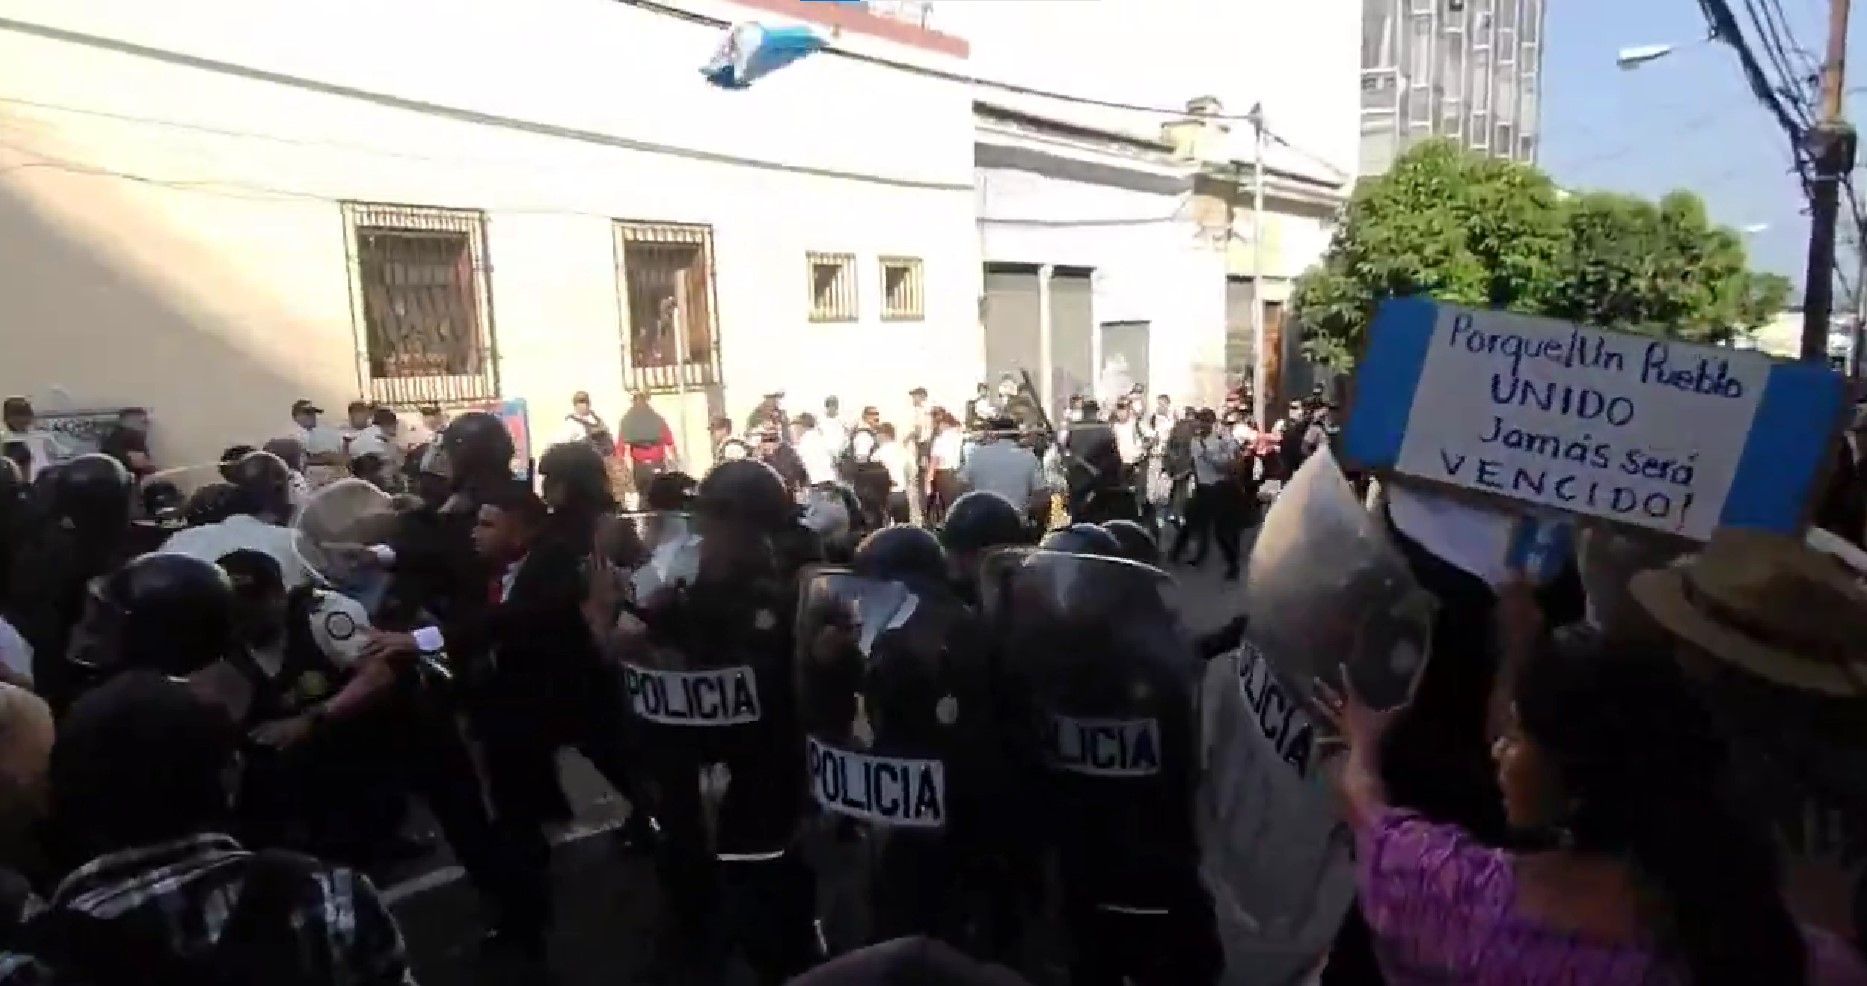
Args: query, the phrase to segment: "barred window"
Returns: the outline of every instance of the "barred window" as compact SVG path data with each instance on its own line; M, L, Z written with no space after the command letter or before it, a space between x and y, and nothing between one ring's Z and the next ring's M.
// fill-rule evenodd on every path
M856 261L855 254L811 252L807 255L811 296L810 320L817 322L840 322L855 321L858 316Z
M615 224L617 258L625 319L625 376L629 389L662 391L714 385L719 382L718 338L713 308L712 240L710 226L620 221Z
M880 263L882 279L883 318L887 320L920 320L924 318L923 281L923 263L919 258L883 257Z
M499 389L486 266L484 218L480 212L347 202L343 207L350 250L353 311L358 339L358 360L367 393L373 401L387 405L452 404L497 398Z

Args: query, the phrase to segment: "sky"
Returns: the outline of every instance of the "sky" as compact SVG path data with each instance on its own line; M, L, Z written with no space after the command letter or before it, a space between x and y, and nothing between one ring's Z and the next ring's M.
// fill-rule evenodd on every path
M1565 186L1630 192L1653 198L1678 187L1693 190L1704 199L1714 220L1736 228L1767 222L1768 230L1747 237L1754 266L1802 281L1808 232L1804 197L1791 171L1787 137L1745 86L1735 51L1722 44L1694 44L1706 35L1706 22L1695 0L1549 0L1540 165ZM1825 43L1827 0L1778 0L1811 66L1819 63ZM1674 54L1627 72L1616 68L1615 55L1621 47L1664 43L1682 45ZM1856 10L1850 30L1850 53L1867 51L1867 10ZM1851 87L1867 87L1867 60L1857 61ZM1867 106L1867 91L1850 97L1850 117ZM1732 1L1741 23L1751 29L1739 2ZM1852 252L1843 247L1842 267L1852 267Z

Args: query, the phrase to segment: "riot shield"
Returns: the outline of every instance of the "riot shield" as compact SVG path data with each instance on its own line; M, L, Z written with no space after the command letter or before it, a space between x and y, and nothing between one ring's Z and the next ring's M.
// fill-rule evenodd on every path
M603 519L597 529L595 550L621 571L624 598L636 607L648 606L660 592L691 583L698 573L700 537L693 517L685 512L652 511L619 513Z
M979 623L944 587L865 578L839 568L812 566L800 575L795 688L816 821L807 834L807 853L819 875L819 916L825 940L834 952L905 934L929 934L957 940L977 929L989 879L981 868L1004 854L992 818L1011 777L1003 762L991 676Z
M1125 559L1018 548L995 551L982 563L982 598L1001 656L1005 701L1023 709L1032 749L1025 754L1047 777L1037 815L1067 855L1075 848L1106 859L1107 886L1096 892L1124 898L1100 903L1136 907L1169 906L1155 898L1162 873L1193 868L1194 860L1190 810L1195 773L1194 694L1200 668L1188 635L1176 611L1173 581L1157 568Z
M373 616L377 615L387 595L391 578L374 556L374 546L390 544L401 520L396 501L377 487L361 479L347 478L320 488L307 497L292 521L293 549L298 558L320 583L358 601Z
M1357 689L1373 705L1393 708L1409 698L1427 659L1435 603L1418 585L1377 519L1364 510L1326 449L1318 451L1291 479L1263 522L1247 574L1245 639L1238 648L1209 662L1201 692L1203 748L1207 760L1199 797L1204 878L1213 892L1227 962L1226 983L1281 983L1301 981L1324 955L1353 896L1352 836L1341 824L1318 744L1328 726L1309 712L1312 679L1345 670Z

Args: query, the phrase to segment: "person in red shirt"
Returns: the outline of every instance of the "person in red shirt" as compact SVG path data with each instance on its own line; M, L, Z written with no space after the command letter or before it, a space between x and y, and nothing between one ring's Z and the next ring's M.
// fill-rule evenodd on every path
M645 493L655 477L672 467L675 447L674 437L668 422L651 406L647 392L637 392L633 397L633 405L620 422L620 434L631 465L634 490Z

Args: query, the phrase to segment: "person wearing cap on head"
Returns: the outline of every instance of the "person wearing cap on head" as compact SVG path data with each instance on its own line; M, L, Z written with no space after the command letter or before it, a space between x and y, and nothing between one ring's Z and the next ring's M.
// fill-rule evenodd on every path
M1036 454L1018 442L1014 425L1009 417L998 416L985 421L991 437L972 451L960 469L959 477L969 490L993 493L1018 507L1027 518L1036 518L1048 508L1051 490L1044 476L1042 464Z
M822 435L833 458L840 462L848 452L850 444L850 428L840 417L840 399L834 395L825 398L823 414L817 418L817 429Z
M0 408L0 443L20 443L30 455L26 478L29 482L42 471L74 454L71 448L55 433L38 425L34 408L27 398L16 396L6 398Z
M368 401L354 400L346 405L346 423L339 433L345 442L346 452L352 455L357 454L350 451L350 446L358 436L372 429L374 408Z
M324 410L308 399L299 399L291 405L292 427L279 436L296 438L304 448L306 459L305 475L314 489L342 477L345 461L345 438L339 430L320 423L319 418Z

